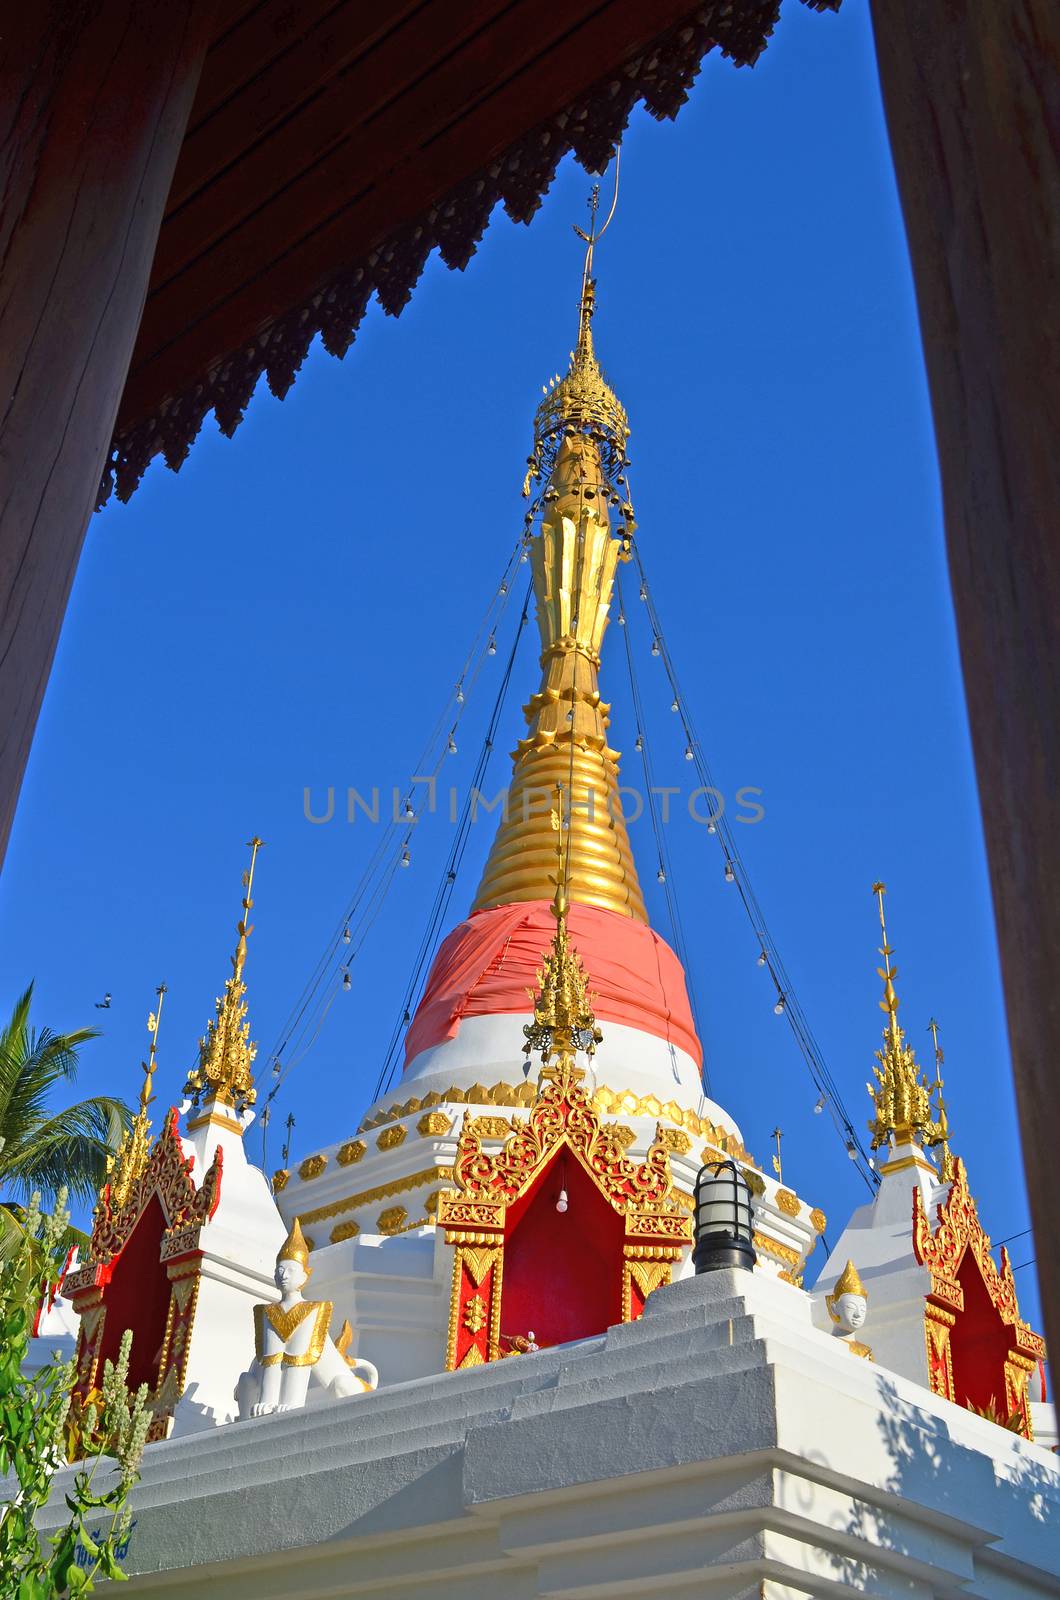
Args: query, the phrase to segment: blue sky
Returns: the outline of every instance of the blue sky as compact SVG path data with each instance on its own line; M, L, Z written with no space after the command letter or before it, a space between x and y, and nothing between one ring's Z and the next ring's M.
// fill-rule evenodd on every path
M744 860L831 1070L860 1123L881 1022L872 880L885 879L904 1025L927 1063L931 1014L941 1022L952 1123L988 1228L999 1239L1028 1227L984 851L947 579L930 416L906 249L880 106L866 7L849 4L837 18L791 4L753 72L712 56L674 125L636 113L624 146L620 210L598 257L597 351L629 412L641 551L691 711L721 788L760 787L766 818L739 831ZM160 1048L159 1101L175 1099L227 969L249 835L263 836L247 979L261 1071L378 838L370 823L342 821L341 791L402 785L443 706L522 524L521 480L541 383L564 366L574 335L587 176L568 160L529 229L497 215L463 275L432 259L400 320L371 309L344 363L314 348L284 404L260 388L233 442L208 422L179 477L155 464L129 508L113 504L92 521L39 726L0 895L0 991L9 1000L35 976L37 1019L59 1028L102 1021L106 1037L84 1051L81 1087L136 1094L154 986L169 984ZM775 1123L784 1130L785 1179L829 1214L832 1235L864 1191L825 1117L773 998L714 841L679 815L668 835L714 1094L740 1120L748 1146L765 1159ZM316 1039L279 1091L267 1165L278 1165L280 1121L294 1110L294 1159L353 1131L371 1094L453 833L443 814L426 821ZM635 591L627 590L631 635L657 782L690 785L683 738ZM468 784L515 625L511 606L466 705L445 783ZM488 780L500 785L536 675L535 650L523 639ZM604 694L614 702L613 738L632 777L634 729L620 635L605 641ZM631 829L652 918L668 932L648 822ZM448 922L467 909L493 829L473 828ZM332 786L341 792L336 821L315 827L303 818L303 789ZM1017 1274L1025 1314L1039 1316L1033 1267ZM1016 1265L1034 1256L1029 1235L1011 1246Z

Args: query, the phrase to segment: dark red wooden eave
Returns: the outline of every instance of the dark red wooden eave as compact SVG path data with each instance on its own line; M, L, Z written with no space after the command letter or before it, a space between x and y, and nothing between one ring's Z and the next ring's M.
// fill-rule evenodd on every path
M226 0L206 61L163 220L143 317L119 414L109 473L126 499L155 453L179 468L206 412L214 408L224 431L233 431L262 370L276 393L285 393L317 331L334 354L344 353L373 291L389 312L400 312L432 247L453 267L467 264L498 198L516 220L529 220L568 149L590 168L602 163L620 138L632 105L640 98L656 116L676 115L705 52L717 44L739 64L753 63L773 28L780 0L650 0L567 0L561 8L520 0L381 0L369 9L361 0Z

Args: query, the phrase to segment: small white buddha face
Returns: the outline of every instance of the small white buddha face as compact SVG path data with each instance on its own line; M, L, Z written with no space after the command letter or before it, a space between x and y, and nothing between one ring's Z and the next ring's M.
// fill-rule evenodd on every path
M276 1264L274 1280L282 1294L296 1294L303 1288L308 1278L308 1273L297 1260L282 1257Z
M834 1303L834 1313L839 1327L845 1332L857 1332L865 1323L867 1316L867 1298L853 1293L844 1293L838 1297Z

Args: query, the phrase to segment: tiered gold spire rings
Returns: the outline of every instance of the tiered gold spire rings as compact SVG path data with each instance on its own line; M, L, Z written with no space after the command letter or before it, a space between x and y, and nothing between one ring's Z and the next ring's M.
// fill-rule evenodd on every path
M930 1145L941 1142L942 1135L938 1124L932 1119L930 1093L911 1046L907 1045L897 1017L899 1003L895 987L898 970L890 963L893 950L888 941L884 908L885 884L876 881L871 889L878 902L882 940L880 950L884 965L876 970L884 985L884 998L878 1003L888 1017L883 1036L884 1048L876 1053L877 1065L872 1068L876 1082L867 1086L875 1108L875 1116L869 1123L873 1150L889 1144L892 1136L898 1144L907 1144L919 1137L923 1143Z
M249 1039L250 1024L247 1019L246 988L243 978L248 938L253 929L249 919L253 904L252 891L256 857L264 841L255 836L248 844L251 854L249 868L243 874L242 916L237 924L237 944L231 961L232 975L226 982L224 994L215 1001L216 1017L210 1020L206 1034L200 1041L198 1066L189 1076L184 1090L197 1104L212 1098L239 1111L254 1104L256 1097L251 1067L258 1047Z
M133 1188L145 1169L152 1141L149 1108L155 1098L152 1089L157 1062L157 1043L166 984L161 984L156 988L157 1006L149 1015L147 1024L150 1040L148 1060L142 1064L144 1075L138 1110L128 1130L124 1133L116 1155L108 1158L107 1166L112 1210L119 1210L127 1203Z

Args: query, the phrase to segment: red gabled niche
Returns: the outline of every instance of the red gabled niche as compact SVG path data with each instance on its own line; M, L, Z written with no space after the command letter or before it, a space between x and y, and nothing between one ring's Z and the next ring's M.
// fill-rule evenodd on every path
M598 1334L622 1320L624 1218L602 1195L577 1158L561 1143L530 1189L510 1206L506 1219L500 1326L501 1342L533 1332L537 1343L544 1347ZM568 1208L562 1214L555 1209L561 1189L567 1190Z
M145 1381L153 1391L157 1383L172 1286L160 1258L162 1236L167 1223L158 1197L153 1195L112 1267L102 1293L106 1312L96 1382L101 1380L104 1360L116 1360L124 1330L133 1330L128 1388L133 1392Z
M953 1374L954 1399L963 1406L983 1409L993 1406L1004 1412L1007 1408L1006 1359L1013 1345L1012 1330L1006 1325L991 1298L973 1250L969 1247L965 1249L957 1276L963 1292L964 1306L953 1327L950 1340L950 1352Z

